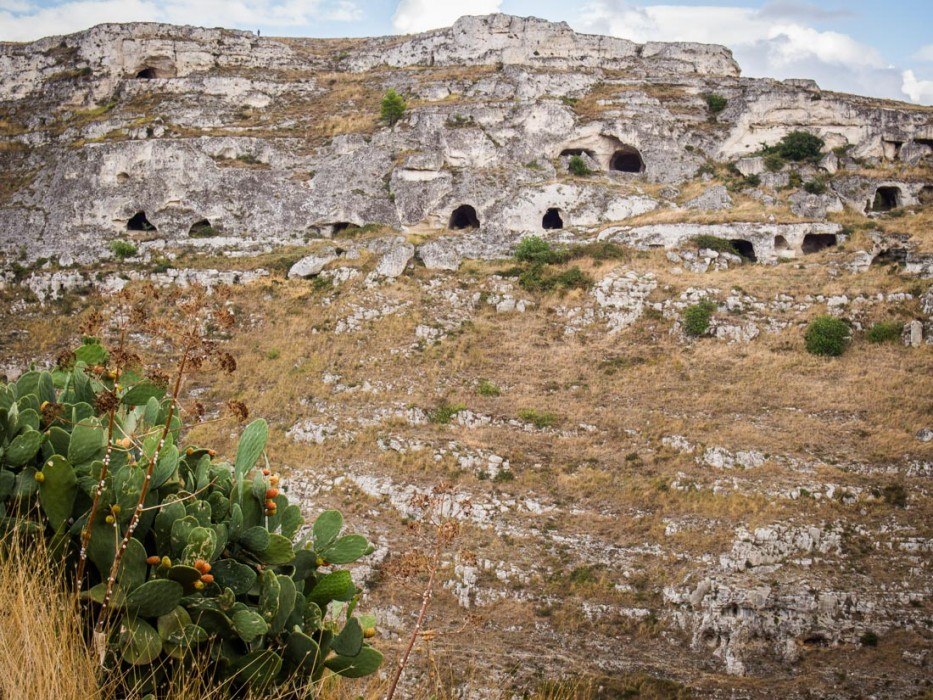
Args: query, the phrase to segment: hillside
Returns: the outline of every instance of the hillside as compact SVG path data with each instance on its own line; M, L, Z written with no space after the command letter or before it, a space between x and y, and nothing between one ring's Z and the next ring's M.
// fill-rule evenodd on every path
M0 372L14 378L34 357L52 359L73 341L88 306L136 283L228 285L238 327L229 344L241 367L229 382L195 381L189 390L209 407L240 400L272 426L269 455L288 468L287 487L312 513L334 505L379 548L357 571L367 582L365 605L381 620L376 644L391 658L411 627L421 595L393 582L392 573L420 541L410 526L419 496L448 483L464 532L447 554L427 627L435 631L406 680L411 695L440 683L469 697L537 690L546 681L595 678L603 696L792 697L914 697L930 691L933 409L933 109L822 90L812 81L748 79L723 46L647 43L580 34L544 20L493 15L461 18L453 27L412 36L332 40L260 38L248 32L150 24L102 25L82 33L0 48ZM826 313L851 323L852 343L840 357L813 356L804 349L807 323ZM192 440L234 448L236 424L212 420L192 429ZM407 98L407 111L391 128L379 121L380 101L390 87ZM513 256L530 235L550 242L537 262ZM817 152L796 153L786 137L801 131L822 139Z

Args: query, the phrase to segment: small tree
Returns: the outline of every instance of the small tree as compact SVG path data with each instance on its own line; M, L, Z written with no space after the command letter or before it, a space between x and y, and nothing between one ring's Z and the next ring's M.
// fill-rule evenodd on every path
M383 97L381 103L381 120L390 126L392 126L400 120L406 109L407 105L405 99L394 90L390 88Z
M716 304L708 299L688 307L684 310L682 319L684 332L688 335L694 337L698 337L703 335L708 331L712 315L716 308Z
M825 142L819 137L804 131L793 131L785 136L776 146L776 152L786 160L797 161L811 160L819 157Z

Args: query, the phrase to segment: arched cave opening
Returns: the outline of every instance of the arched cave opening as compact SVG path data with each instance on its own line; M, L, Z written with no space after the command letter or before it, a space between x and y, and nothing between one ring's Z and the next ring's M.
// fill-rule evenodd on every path
M873 201L871 209L876 212L881 211L889 211L898 208L901 204L901 195L900 188L893 186L884 186L877 188Z
M449 221L448 228L452 230L473 229L478 228L480 224L475 208L469 205L459 205L451 214Z
M155 226L150 223L146 216L144 211L139 211L129 219L126 226L126 231L151 232L157 230Z
M189 230L189 236L195 238L206 238L215 236L219 232L212 225L208 219L201 219L192 224Z
M786 239L783 235L776 235L774 239L774 248L777 253L785 253L790 251L790 247Z
M542 227L546 230L555 230L564 228L564 224L558 208L549 208L545 213L542 220Z
M332 223L331 231L332 237L348 231L353 225L351 222L343 221Z
M804 254L810 254L819 252L826 249L837 245L837 239L835 234L806 234L802 243L801 249Z
M640 173L644 171L645 165L640 153L634 148L627 146L614 152L610 160L610 170L622 172L635 173Z
M152 67L145 67L136 73L136 79L155 79L159 77L157 69Z
M757 257L752 243L743 239L731 239L730 242L740 256L752 262L757 262Z

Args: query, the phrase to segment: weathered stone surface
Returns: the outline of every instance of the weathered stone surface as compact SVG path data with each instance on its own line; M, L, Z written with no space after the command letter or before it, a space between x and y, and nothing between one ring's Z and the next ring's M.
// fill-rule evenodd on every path
M709 188L700 195L686 202L684 206L689 209L698 209L714 211L732 208L732 199L729 195L725 186L720 185Z
M306 278L319 274L328 263L335 261L338 257L336 248L329 248L322 251L304 257L291 266L288 273L288 278Z
M403 273L409 262L413 258L415 251L415 247L403 238L400 238L395 241L390 249L383 255L378 264L375 271L376 275L381 277L394 278L399 276Z

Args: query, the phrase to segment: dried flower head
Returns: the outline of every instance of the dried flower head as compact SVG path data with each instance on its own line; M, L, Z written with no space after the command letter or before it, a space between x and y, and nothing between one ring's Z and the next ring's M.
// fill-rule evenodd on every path
M118 407L120 403L119 399L113 391L105 390L98 394L95 400L95 408L98 413L108 413Z
M233 416L240 422L245 421L249 416L249 412L247 406L241 401L232 400L227 403L227 406Z

